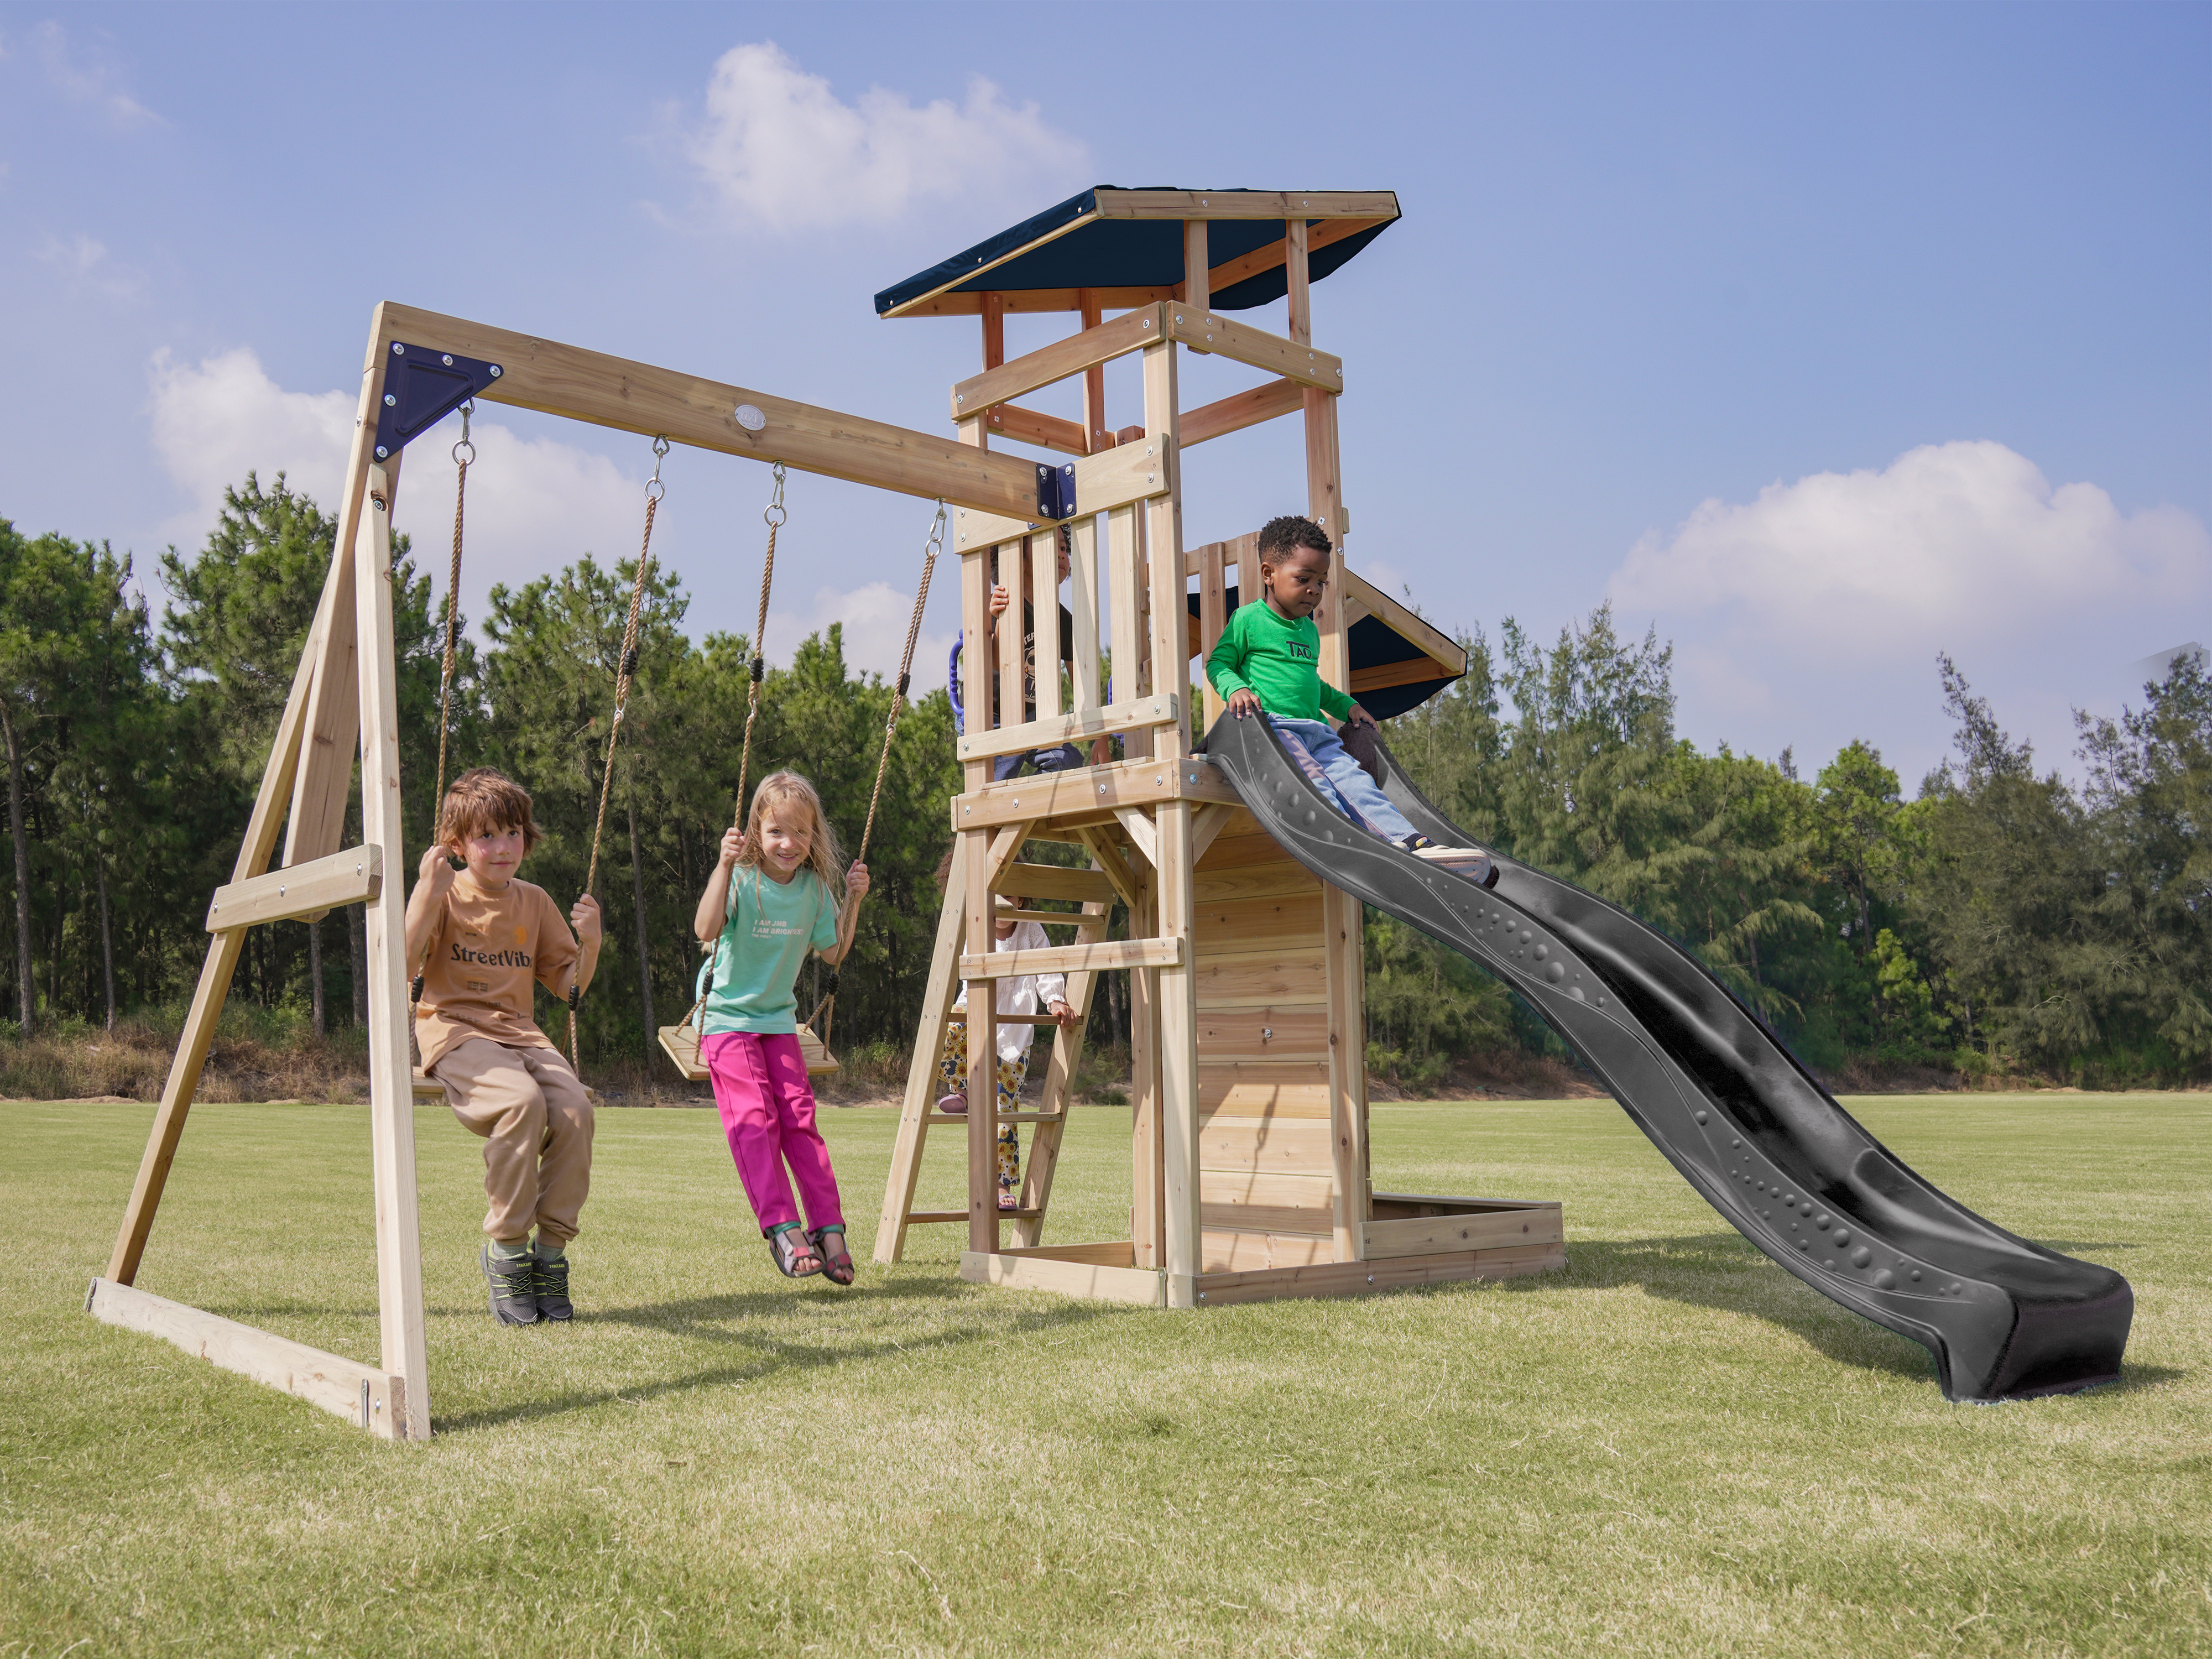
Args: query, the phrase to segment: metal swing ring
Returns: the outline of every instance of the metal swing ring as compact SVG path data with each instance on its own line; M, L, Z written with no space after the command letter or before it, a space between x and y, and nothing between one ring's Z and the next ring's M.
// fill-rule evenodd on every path
M477 449L469 437L470 421L473 408L472 398L459 406L463 418L463 427L461 437L453 447L451 453L452 458L459 466L465 467L474 464L477 459Z
M780 529L787 520L788 514L783 500L786 476L785 465L779 461L773 465L774 488L771 500L763 512L763 520L773 529Z
M665 487L660 477L661 460L670 453L672 446L665 435L656 435L652 447L655 459L654 471L645 488L645 497L648 501L656 503L664 497Z

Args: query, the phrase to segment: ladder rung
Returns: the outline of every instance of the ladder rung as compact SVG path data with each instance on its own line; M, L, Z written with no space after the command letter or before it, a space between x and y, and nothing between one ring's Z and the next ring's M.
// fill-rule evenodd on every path
M962 1222L969 1219L969 1211L921 1211L909 1212L906 1218L909 1224ZM1000 1210L996 1212L1000 1220L1039 1219L1044 1212L1038 1209L1021 1209L1018 1210Z
M1065 1114L1058 1112L1033 1112L1030 1113L1000 1113L994 1121L999 1124L1046 1123L1064 1121ZM968 1114L933 1113L927 1115L931 1123L965 1123L968 1120Z
M1060 1024L1056 1018L1047 1013L1040 1013L1029 1016L1001 1013L995 1017L998 1024L1028 1024L1039 1027L1056 1026ZM964 1025L967 1022L966 1010L955 1010L946 1013L945 1021L949 1024ZM1084 1017L1079 1012L1079 1019Z

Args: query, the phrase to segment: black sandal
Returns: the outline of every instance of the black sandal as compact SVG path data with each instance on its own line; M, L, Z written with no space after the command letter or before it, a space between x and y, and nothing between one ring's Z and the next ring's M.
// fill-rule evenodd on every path
M777 1267L785 1276L794 1279L813 1276L823 1271L823 1261L812 1246L812 1241L800 1231L796 1222L780 1226L768 1236L767 1242Z
M822 1264L820 1271L835 1285L848 1285L854 1282L855 1273L853 1260L845 1243L845 1229L842 1224L832 1224L815 1230L807 1236ZM839 1238L839 1247L834 1255L824 1248L824 1239L833 1232Z

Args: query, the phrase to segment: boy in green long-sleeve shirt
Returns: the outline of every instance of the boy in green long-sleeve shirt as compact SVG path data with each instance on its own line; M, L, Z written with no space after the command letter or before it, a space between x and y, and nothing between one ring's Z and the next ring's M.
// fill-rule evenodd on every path
M1346 693L1322 681L1319 672L1320 635L1312 617L1328 583L1332 544L1311 520L1285 516L1271 520L1259 533L1259 561L1264 603L1243 598L1206 661L1207 678L1238 719L1261 713L1308 778L1356 824L1415 855L1485 879L1491 860L1478 848L1439 847L1413 828L1348 752L1323 714L1348 724L1372 726L1375 720Z

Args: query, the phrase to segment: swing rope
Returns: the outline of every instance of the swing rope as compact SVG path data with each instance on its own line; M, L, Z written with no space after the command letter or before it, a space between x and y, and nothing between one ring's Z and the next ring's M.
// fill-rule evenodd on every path
M865 863L885 777L890 745L909 686L912 657L917 643L935 561L940 554L947 514L941 498L926 543L922 572L906 639L864 830L854 861ZM764 515L769 526L768 554L764 568L756 642L764 633L777 532L787 519L782 502L784 471L780 462L775 468L775 495ZM752 728L760 694L764 663L757 646L751 661L751 684L734 828L743 826L745 783ZM829 1041L829 1025L839 983L839 970L833 966L828 972L828 988L804 1024L816 1034L826 1051ZM696 1033L708 995L703 990L685 1023ZM720 939L719 933L709 951L709 964L703 983L711 989Z
M447 765L452 690L456 658L459 618L458 605L463 556L465 488L468 471L477 453L468 433L473 406L472 399L462 404L463 433L451 452L457 466L457 491L441 684L440 741L433 805L433 840L440 825Z
M923 566L902 653L863 833L854 860L865 864L885 778L891 744L909 687L911 665L923 618L935 562L940 552L946 517L944 502L940 498L926 543ZM806 1024L814 1028L826 1048L840 973L834 966L829 971L827 989Z
M762 694L765 670L764 637L772 588L774 562L780 529L787 522L788 514L784 501L786 471L783 462L774 463L772 497L763 515L769 530L757 613L749 668L748 708L742 744L740 770L732 827L743 831L750 748ZM703 989L684 1023L696 1034L708 991ZM721 938L719 932L709 951L709 963L703 984L711 989Z
M441 676L439 745L435 789L432 798L431 842L436 844L442 824L442 805L447 765L452 693L459 623L459 591L463 560L465 486L468 471L477 455L469 434L473 399L462 404L463 433L450 452L457 467L456 507L448 585L445 640ZM426 979L420 971L413 976L410 988L410 1006L419 1006ZM410 1045L414 1042L413 1024L410 1022Z
M769 532L749 672L748 703L732 828L743 827L750 748L760 703L764 676L764 642L778 535L789 516L783 500L787 470L779 461L774 465L774 486L771 501L763 513Z
M661 461L671 450L670 441L664 434L653 439L654 472L645 488L646 511L641 544L617 667L615 707L603 763L601 784L584 893L592 892L610 799L614 763L626 709L626 704L638 665L638 646L643 601L651 574L650 544L657 507L665 490L659 475ZM580 990L573 976L567 997L568 1049L572 1066L580 1073L578 1034Z

